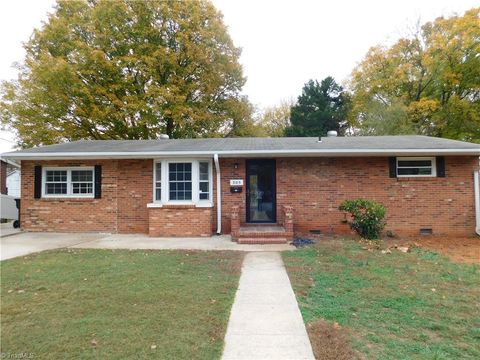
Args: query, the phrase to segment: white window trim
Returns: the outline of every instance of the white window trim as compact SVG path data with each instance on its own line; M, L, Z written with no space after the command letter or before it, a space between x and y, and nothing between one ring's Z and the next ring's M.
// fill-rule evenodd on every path
M42 198L94 198L95 190L95 176L94 167L80 166L82 167L42 167ZM67 194L46 194L46 175L47 171L54 171L56 170L67 171ZM71 172L76 170L88 170L92 171L92 194L73 194L72 189Z
M397 157L396 160L396 167L397 177L435 177L437 176L436 167L436 157ZM428 166L416 167L417 168L431 168L432 170L431 174L427 175L420 174L416 175L400 175L398 171L399 167L398 165L399 161L408 161L411 160L430 160L432 165L427 167ZM406 167L400 167L403 168L408 168ZM414 168L412 167L407 167L410 168Z
M203 158L205 159L197 158L193 159L191 158L179 158L175 159L153 159L153 180L152 203L147 204L147 207L152 208L161 207L164 205L194 205L197 207L213 207L213 180L212 182L213 174L213 167L211 158ZM170 163L192 163L192 200L169 200L169 187L168 172ZM199 200L199 162L208 162L209 180L209 200ZM156 200L156 164L161 163L161 200Z

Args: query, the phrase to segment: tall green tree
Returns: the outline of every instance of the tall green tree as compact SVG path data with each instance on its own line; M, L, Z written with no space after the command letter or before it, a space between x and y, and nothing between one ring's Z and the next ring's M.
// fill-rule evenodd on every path
M340 85L338 85L332 77L327 77L320 82L311 80L306 83L302 89L302 93L298 98L297 103L291 107L290 124L285 130L285 135L290 137L295 136L303 137L314 136L325 136L329 130L335 130L341 133L343 132L349 107L349 97Z
M401 39L390 47L378 46L371 48L364 59L352 73L350 87L353 94L350 124L362 133L383 134L414 133L480 142L480 7L468 11L462 16L442 17L423 25L412 36Z
M20 146L24 147L80 139L143 139L156 138L163 132L174 138L216 136L229 133L228 125L242 120L235 117L248 106L239 94L245 81L239 61L240 50L234 46L220 14L208 0L171 1L101 0L60 0L53 13L41 29L35 31L25 46L27 54L16 81L3 83L1 89L0 112L2 124L17 133Z

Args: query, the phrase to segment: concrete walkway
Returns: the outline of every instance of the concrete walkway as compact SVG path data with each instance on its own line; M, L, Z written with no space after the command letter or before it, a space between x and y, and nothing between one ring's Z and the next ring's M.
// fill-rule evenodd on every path
M142 234L112 234L90 233L53 233L31 232L21 232L13 236L4 236L0 237L0 260L8 259L46 250L69 247L73 248L96 249L120 249L183 250L226 250L251 252L262 251L281 251L294 249L293 245L285 244L248 245L236 243L232 241L230 236L226 235L203 238L155 238Z
M312 349L298 305L280 254L276 252L259 252L247 254L243 264L239 287L236 294L230 317L225 339L225 347L222 360L246 360L265 359L278 360L287 359L291 360L314 359Z
M239 244L231 240L231 236L227 235L214 236L210 237L176 238L161 237L157 238L142 234L112 234L88 242L84 242L71 247L79 248L102 249L141 249L164 250L225 250L254 252L259 251L278 251L291 250L295 249L292 245L286 244Z

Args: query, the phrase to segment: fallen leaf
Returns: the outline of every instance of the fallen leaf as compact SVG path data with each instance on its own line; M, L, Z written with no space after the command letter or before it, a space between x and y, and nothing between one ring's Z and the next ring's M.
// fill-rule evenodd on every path
M153 350L155 350L157 347L157 345L153 344L153 346L152 344L150 348Z

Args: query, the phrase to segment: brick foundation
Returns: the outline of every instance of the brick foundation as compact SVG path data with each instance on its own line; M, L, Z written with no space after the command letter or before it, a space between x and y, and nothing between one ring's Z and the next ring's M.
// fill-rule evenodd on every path
M149 220L149 236L166 237L204 237L211 236L212 232L212 208L198 208L194 206L170 205L166 205L159 208L148 208Z

